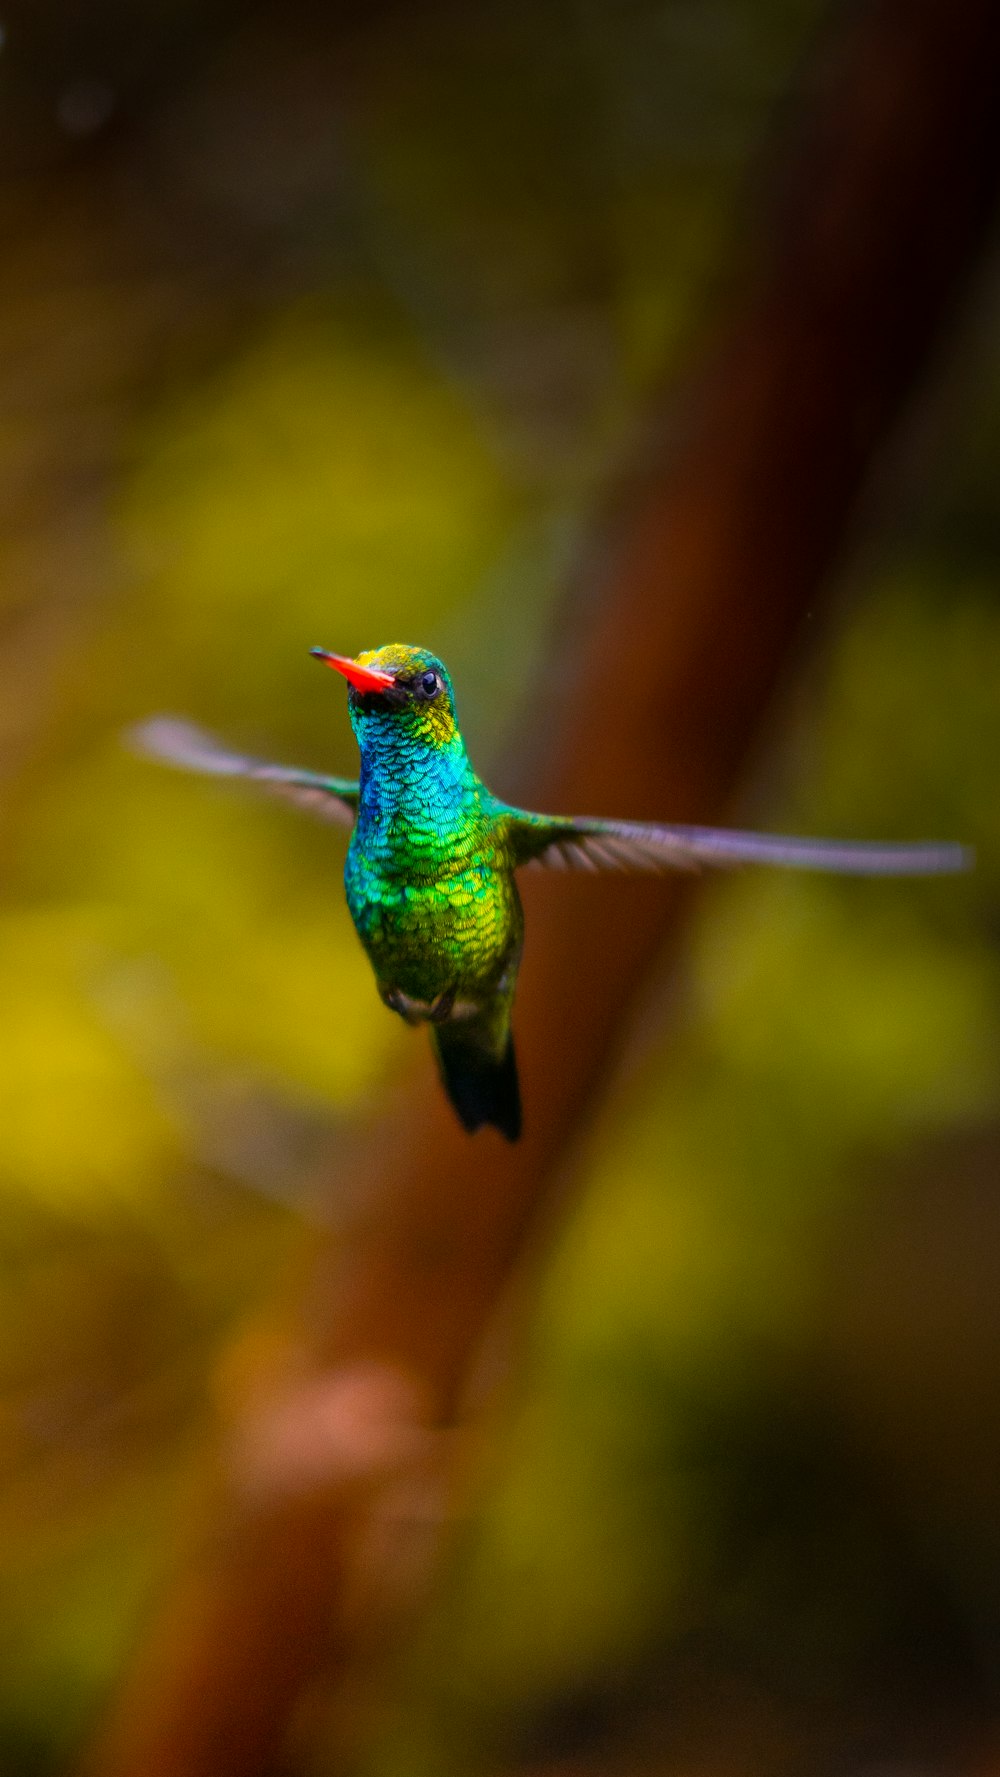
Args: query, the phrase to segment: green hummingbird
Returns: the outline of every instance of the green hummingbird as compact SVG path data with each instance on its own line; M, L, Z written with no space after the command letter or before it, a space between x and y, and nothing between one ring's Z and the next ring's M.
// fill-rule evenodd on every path
M231 751L190 723L170 716L150 719L133 732L140 749L172 765L248 780L352 829L345 865L346 899L384 1003L411 1024L428 1023L444 1087L466 1131L492 1124L511 1142L520 1135L522 1116L510 1019L525 928L515 872L520 868L673 870L755 863L865 875L921 875L961 870L971 859L961 845L845 842L695 827L543 814L516 808L492 794L474 770L459 726L451 680L442 662L427 649L396 643L349 659L315 647L310 652L347 679L349 716L360 750L359 782L257 760Z

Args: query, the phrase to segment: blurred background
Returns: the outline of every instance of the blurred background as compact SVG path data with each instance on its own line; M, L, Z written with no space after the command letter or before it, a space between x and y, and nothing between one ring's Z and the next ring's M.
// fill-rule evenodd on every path
M400 638L434 647L451 667L473 756L500 794L527 795L543 746L546 666L601 595L597 523L651 422L666 437L722 317L756 273L760 184L786 178L790 94L822 88L848 9L819 0L419 0L314 6L303 0L21 0L0 16L0 1772L32 1777L73 1769L109 1708L184 1553L217 1423L236 1419L316 1242L337 1237L336 1160L356 1123L391 1100L415 1040L381 1008L342 901L343 836L287 811L134 759L120 741L131 720L177 710L266 755L353 774L356 756L339 688L307 660L313 642L347 653ZM680 957L649 983L606 1096L594 1091L576 1135L574 1180L523 1285L516 1365L478 1438L475 1483L426 1599L384 1661L349 1768L383 1777L505 1772L938 1777L1000 1769L1000 600L1000 259L995 229L916 384L747 767L736 816L764 827L865 837L959 838L978 847L969 879L888 885L756 873L703 885ZM272 1773L340 1771L341 1702L319 1672L300 1699ZM594 729L628 719L595 701Z

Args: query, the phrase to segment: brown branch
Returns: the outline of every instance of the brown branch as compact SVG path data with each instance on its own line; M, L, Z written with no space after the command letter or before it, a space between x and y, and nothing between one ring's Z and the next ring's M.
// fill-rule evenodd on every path
M883 0L852 14L826 55L790 157L792 168L755 289L725 334L691 402L687 435L671 462L652 456L610 567L603 599L567 673L560 755L545 790L554 806L708 820L719 814L840 543L866 473L931 351L986 232L1000 161L1000 15L993 0ZM212 1525L151 1629L93 1753L92 1770L111 1777L244 1777L271 1769L297 1699L311 1676L345 1667L419 1537L413 1499L445 1496L445 1472L434 1475L440 1428L451 1424L491 1315L605 1071L634 995L667 939L676 940L687 887L556 881L532 883L517 1029L529 1116L522 1145L463 1137L423 1073L360 1141L353 1159L356 1215L334 1252L323 1253L310 1296L311 1368L246 1424L217 1482Z

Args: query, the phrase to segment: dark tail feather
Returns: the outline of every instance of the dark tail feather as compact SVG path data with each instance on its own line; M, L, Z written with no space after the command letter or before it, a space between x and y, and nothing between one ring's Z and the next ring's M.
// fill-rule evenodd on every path
M492 1124L510 1141L516 1141L521 1134L522 1120L518 1076L512 1035L508 1034L506 1048L498 1061L483 1047L474 1024L456 1021L434 1027L432 1037L445 1089L465 1129L471 1133L484 1124Z

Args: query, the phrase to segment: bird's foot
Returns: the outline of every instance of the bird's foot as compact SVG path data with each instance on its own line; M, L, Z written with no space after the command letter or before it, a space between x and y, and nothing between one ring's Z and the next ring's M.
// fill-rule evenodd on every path
M415 1001L398 989L379 990L384 1004L403 1018L408 1024L415 1025L423 1022L426 1016L426 1010L420 1002Z
M455 1003L456 989L452 987L439 995L431 1004L428 1015L431 1022L438 1024L446 1022L451 1016Z
M452 987L439 995L431 1001L416 1000L397 988L381 989L380 993L384 1003L412 1026L425 1022L444 1023L451 1017L455 1004L456 989Z

